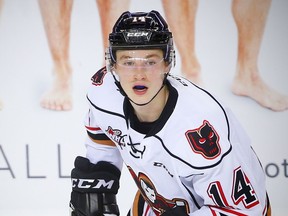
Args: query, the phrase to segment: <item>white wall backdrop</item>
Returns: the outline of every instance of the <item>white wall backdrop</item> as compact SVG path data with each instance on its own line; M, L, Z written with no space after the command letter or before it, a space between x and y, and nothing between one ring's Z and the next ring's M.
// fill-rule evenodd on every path
M69 177L75 155L85 155L85 149L83 142L85 131L82 123L87 107L85 99L86 89L94 72L101 66L103 55L101 32L97 7L94 0L74 0L71 28L71 47L70 52L73 71L73 92L74 106L72 111L62 112L51 111L42 109L39 105L40 96L49 85L52 78L52 63L38 5L36 0L5 0L0 20L0 99L4 102L4 107L0 112L0 216L48 215L59 216L68 215L68 205L71 188ZM220 97L224 102L230 106L251 137L253 145L262 163L267 175L267 186L271 201L273 215L278 216L287 215L288 210L286 197L288 190L288 141L287 137L288 121L288 111L280 112L274 112L260 106L249 98L236 96L231 93L230 88L235 71L237 43L236 27L231 14L231 0L225 0L211 1L207 0L201 0L197 16L196 36L198 57L202 67L203 78L207 88ZM288 0L274 0L271 7L262 44L259 66L263 79L278 91L288 94L288 12ZM126 214L131 204L136 189L125 167L122 176L122 181L118 199L122 215ZM161 0L147 0L143 1L131 0L130 11L147 11L153 9L163 12ZM175 74L180 69L179 63L175 69Z

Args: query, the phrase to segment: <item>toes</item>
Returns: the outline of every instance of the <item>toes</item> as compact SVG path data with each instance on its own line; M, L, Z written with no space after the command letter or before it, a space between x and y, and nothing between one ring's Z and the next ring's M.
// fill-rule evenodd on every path
M63 98L59 97L55 97L47 96L47 94L45 98L44 96L40 103L41 107L45 108L46 109L57 111L68 111L72 109L72 100L70 96L66 96Z

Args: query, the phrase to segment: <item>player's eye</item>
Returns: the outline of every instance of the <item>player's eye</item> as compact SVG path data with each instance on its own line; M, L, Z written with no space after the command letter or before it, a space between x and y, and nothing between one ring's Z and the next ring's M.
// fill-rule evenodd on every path
M212 132L210 132L208 137L210 138L210 139L214 137L214 133Z
M145 65L148 66L152 66L156 64L157 64L157 62L151 59L152 60L148 59L149 60L145 61Z
M133 61L125 60L127 61L123 61L121 64L125 66L134 66L135 64L135 62Z

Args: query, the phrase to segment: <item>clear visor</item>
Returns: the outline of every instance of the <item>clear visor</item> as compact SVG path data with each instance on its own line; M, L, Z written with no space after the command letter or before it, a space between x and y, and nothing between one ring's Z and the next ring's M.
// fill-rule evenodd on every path
M169 72L170 68L170 66L165 60L164 62L163 51L160 49L150 49L146 50L117 50L116 53L113 63L110 60L110 70L116 72L125 72L128 74L134 74L131 72L142 70L140 71L144 71L147 73L160 73L160 74Z
M119 59L121 60L116 61L116 67L124 68L128 70L132 69L132 70L140 68L141 69L155 69L160 67L164 61L164 58L152 57L145 58L139 57L127 57L123 58Z
M160 49L154 49L142 50L138 49L140 50L120 50L116 51L116 64L120 66L137 67L149 67L154 65L158 65L159 63L163 62L164 58L163 55L163 51Z

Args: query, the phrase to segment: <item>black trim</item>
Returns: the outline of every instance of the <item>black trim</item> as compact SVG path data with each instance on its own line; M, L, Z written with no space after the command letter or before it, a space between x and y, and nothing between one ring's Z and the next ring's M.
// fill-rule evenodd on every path
M93 107L98 110L105 113L117 116L125 119L125 116L118 113L112 112L101 108L97 106L93 103L92 102L89 98L87 94L86 97L87 99Z
M108 136L105 134L94 134L88 131L87 132L88 135L91 139L96 140L110 140Z
M177 156L173 154L173 153L168 150L164 144L162 139L159 136L155 135L153 136L160 141L163 147L170 155L171 156L176 159L177 159L190 167L196 169L208 169L213 167L216 166L221 163L224 157L230 153L232 149L232 145L230 145L230 147L228 151L222 155L220 160L212 165L207 166L199 167L194 166Z

